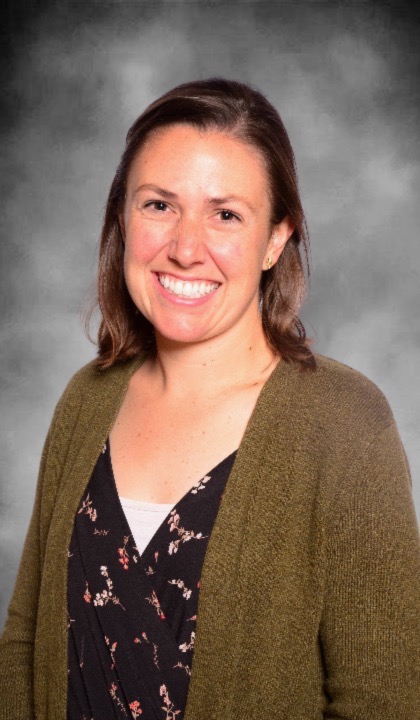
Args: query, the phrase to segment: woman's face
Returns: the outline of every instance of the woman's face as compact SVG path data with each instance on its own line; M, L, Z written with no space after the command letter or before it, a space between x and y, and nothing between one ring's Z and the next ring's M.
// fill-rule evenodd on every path
M154 326L157 336L184 343L200 342L223 333L254 328L256 322L261 326L259 307L259 288L261 273L269 256L276 261L293 229L287 219L272 229L270 221L270 196L267 174L258 152L241 141L219 131L201 131L193 127L180 124L159 130L145 144L133 162L128 176L126 202L120 221L125 243L124 270L127 287L136 306Z

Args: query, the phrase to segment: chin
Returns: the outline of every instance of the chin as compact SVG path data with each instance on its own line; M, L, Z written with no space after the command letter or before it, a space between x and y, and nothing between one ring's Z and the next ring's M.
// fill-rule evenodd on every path
M155 328L155 333L157 338L177 344L190 344L199 343L210 338L211 334L203 329L193 328L177 328L159 327L158 324Z

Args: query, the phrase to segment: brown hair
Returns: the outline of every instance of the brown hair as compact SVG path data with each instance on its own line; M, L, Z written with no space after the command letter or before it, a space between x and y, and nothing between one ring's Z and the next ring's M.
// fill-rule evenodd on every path
M298 317L299 308L306 292L305 268L309 277L309 243L305 219L299 195L294 154L287 134L279 114L262 94L244 83L217 78L183 84L174 88L152 103L133 124L127 135L126 146L112 183L106 206L100 246L98 280L98 303L102 316L98 334L98 365L104 368L144 351L151 353L155 351L154 329L151 323L138 311L127 290L123 268L124 245L118 218L124 207L127 178L132 162L152 132L166 126L183 123L203 129L214 129L226 132L256 148L264 160L269 179L272 198L272 223L277 224L288 215L295 228L276 264L262 273L260 289L263 330L270 345L285 361L296 361L304 367L315 368L315 360L308 343L303 325Z

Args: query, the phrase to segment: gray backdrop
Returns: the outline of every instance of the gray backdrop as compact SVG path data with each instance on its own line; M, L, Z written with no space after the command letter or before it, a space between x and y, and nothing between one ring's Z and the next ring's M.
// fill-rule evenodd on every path
M55 403L72 373L94 355L94 347L84 338L79 310L92 282L103 207L127 128L148 102L175 84L195 78L219 74L253 83L265 92L280 110L295 149L312 244L313 280L303 316L317 349L364 372L385 392L394 411L412 468L416 503L420 510L420 414L419 241L418 237L420 164L418 140L419 104L419 17L407 3L261 2L67 2L22 7L11 1L4 11L3 94L2 134L1 353L2 408L1 419L1 567L0 624L8 602L33 501L40 452Z

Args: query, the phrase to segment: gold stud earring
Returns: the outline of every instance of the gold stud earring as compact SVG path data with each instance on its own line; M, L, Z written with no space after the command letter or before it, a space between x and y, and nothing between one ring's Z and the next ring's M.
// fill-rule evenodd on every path
M272 258L273 257L269 256L266 261L267 269L267 270L271 269L273 262Z

